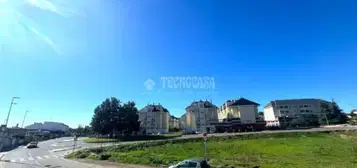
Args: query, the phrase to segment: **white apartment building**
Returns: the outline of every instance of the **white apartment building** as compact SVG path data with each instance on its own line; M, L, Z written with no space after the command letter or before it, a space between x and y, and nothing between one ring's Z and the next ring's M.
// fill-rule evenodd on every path
M219 121L218 120L218 108L210 102L208 101L194 101L187 107L186 108L186 119L185 126L186 124L186 129L190 129L188 131L209 132L214 131L215 127L210 123Z
M181 129L181 126L180 119L174 116L170 116L169 123L169 129Z
M264 108L264 119L267 123L267 126L278 126L280 125L279 118L283 116L288 117L294 117L299 115L310 114L321 115L321 103L325 103L329 105L332 103L321 99L288 99L286 100L278 100L270 101Z
M219 121L222 121L234 119L240 119L241 124L247 124L256 123L256 121L258 117L258 108L259 104L244 98L241 98L237 100L229 100L227 101L221 106L219 114Z
M138 112L140 124L140 128L141 132L146 134L150 134L155 133L153 134L162 133L168 133L169 131L169 125L170 115L168 110L161 105L157 105L151 104L153 105L148 105L142 109Z

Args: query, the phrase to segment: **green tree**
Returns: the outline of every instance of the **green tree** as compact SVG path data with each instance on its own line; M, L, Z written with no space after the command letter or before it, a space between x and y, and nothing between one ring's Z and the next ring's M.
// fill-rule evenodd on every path
M110 134L112 135L118 133L122 133L126 132L131 133L134 131L138 131L139 129L138 115L137 113L138 111L136 107L134 102L130 101L127 103L123 103L119 100L113 97L112 98L108 98L100 105L95 108L91 123L92 130L97 133L104 134Z
M329 119L328 115L329 116L331 112L331 109L328 103L326 102L321 102L320 107L321 111L319 117L319 124L322 125L327 125L331 124L329 123Z
M311 126L315 127L320 125L319 123L319 119L317 115L311 114L304 114L306 115L302 115L302 116L306 122L306 126Z
M308 123L304 117L300 116L292 120L291 121L290 125L293 127L304 127L308 126Z
M80 135L83 135L84 131L84 129L82 125L78 125L78 126L75 132Z
M332 101L332 117L331 122L335 124L343 124L347 123L348 118L346 114L342 112L342 108L341 110L340 108L335 101Z
M322 125L331 124L343 124L347 122L348 118L346 114L344 114L338 105L335 101L330 102L332 103L322 102L321 105L321 111L319 119L319 123Z

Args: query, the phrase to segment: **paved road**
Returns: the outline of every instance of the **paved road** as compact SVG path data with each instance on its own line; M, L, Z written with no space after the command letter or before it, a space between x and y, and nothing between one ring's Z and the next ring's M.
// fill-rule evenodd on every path
M68 137L66 138L62 138L45 141L38 144L39 148L29 149L23 146L13 150L6 153L0 153L0 157L2 161L0 163L0 168L35 168L39 167L56 168L100 168L100 166L77 162L65 159L64 158L65 155L73 151L73 138ZM94 147L98 144L87 144L83 142L83 139L79 139L77 147L81 148L86 147Z

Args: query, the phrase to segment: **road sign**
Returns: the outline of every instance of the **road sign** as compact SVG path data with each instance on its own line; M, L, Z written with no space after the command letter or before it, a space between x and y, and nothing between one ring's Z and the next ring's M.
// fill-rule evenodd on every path
M208 141L207 133L205 132L203 133L204 145L204 153L205 157L204 155L206 162L207 160L207 139Z
M203 137L206 142L208 138L207 137L207 133L203 133Z
M204 136L204 140L207 141L208 140L207 136Z

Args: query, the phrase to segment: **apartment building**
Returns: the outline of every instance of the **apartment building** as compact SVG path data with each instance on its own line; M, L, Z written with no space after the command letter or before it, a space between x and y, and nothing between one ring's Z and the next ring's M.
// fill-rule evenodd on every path
M185 124L187 129L191 130L189 131L209 132L214 131L214 126L210 124L213 122L217 122L218 120L218 107L214 105L210 102L206 100L207 101L205 101L199 100L201 101L196 101L192 102L189 106L185 108L186 112L186 120Z
M65 132L69 130L69 126L62 123L56 122L46 122L42 123L35 123L25 127L25 129L30 130L44 130L53 132L56 131L60 131Z
M321 99L288 99L286 100L278 100L270 101L264 108L264 119L267 123L267 126L278 126L280 125L279 121L279 117L293 117L301 115L309 114L313 114L320 115L321 109L321 103L325 103L329 105L332 105L332 103Z
M169 123L169 128L170 130L177 129L182 129L180 128L181 126L180 119L174 116L170 116Z
M257 103L244 98L241 98L237 100L229 100L224 103L221 107L219 113L219 121L225 121L233 119L240 119L241 124L247 124L256 123L256 121L258 117L258 108L259 104Z
M150 134L165 133L169 132L169 125L170 115L168 110L161 105L157 105L153 104L152 105L148 105L142 109L138 112L140 124L140 129L142 133L146 134Z
M189 111L187 112L183 115L181 119L182 125L182 127L183 131L187 133L197 131L196 117L194 113Z

